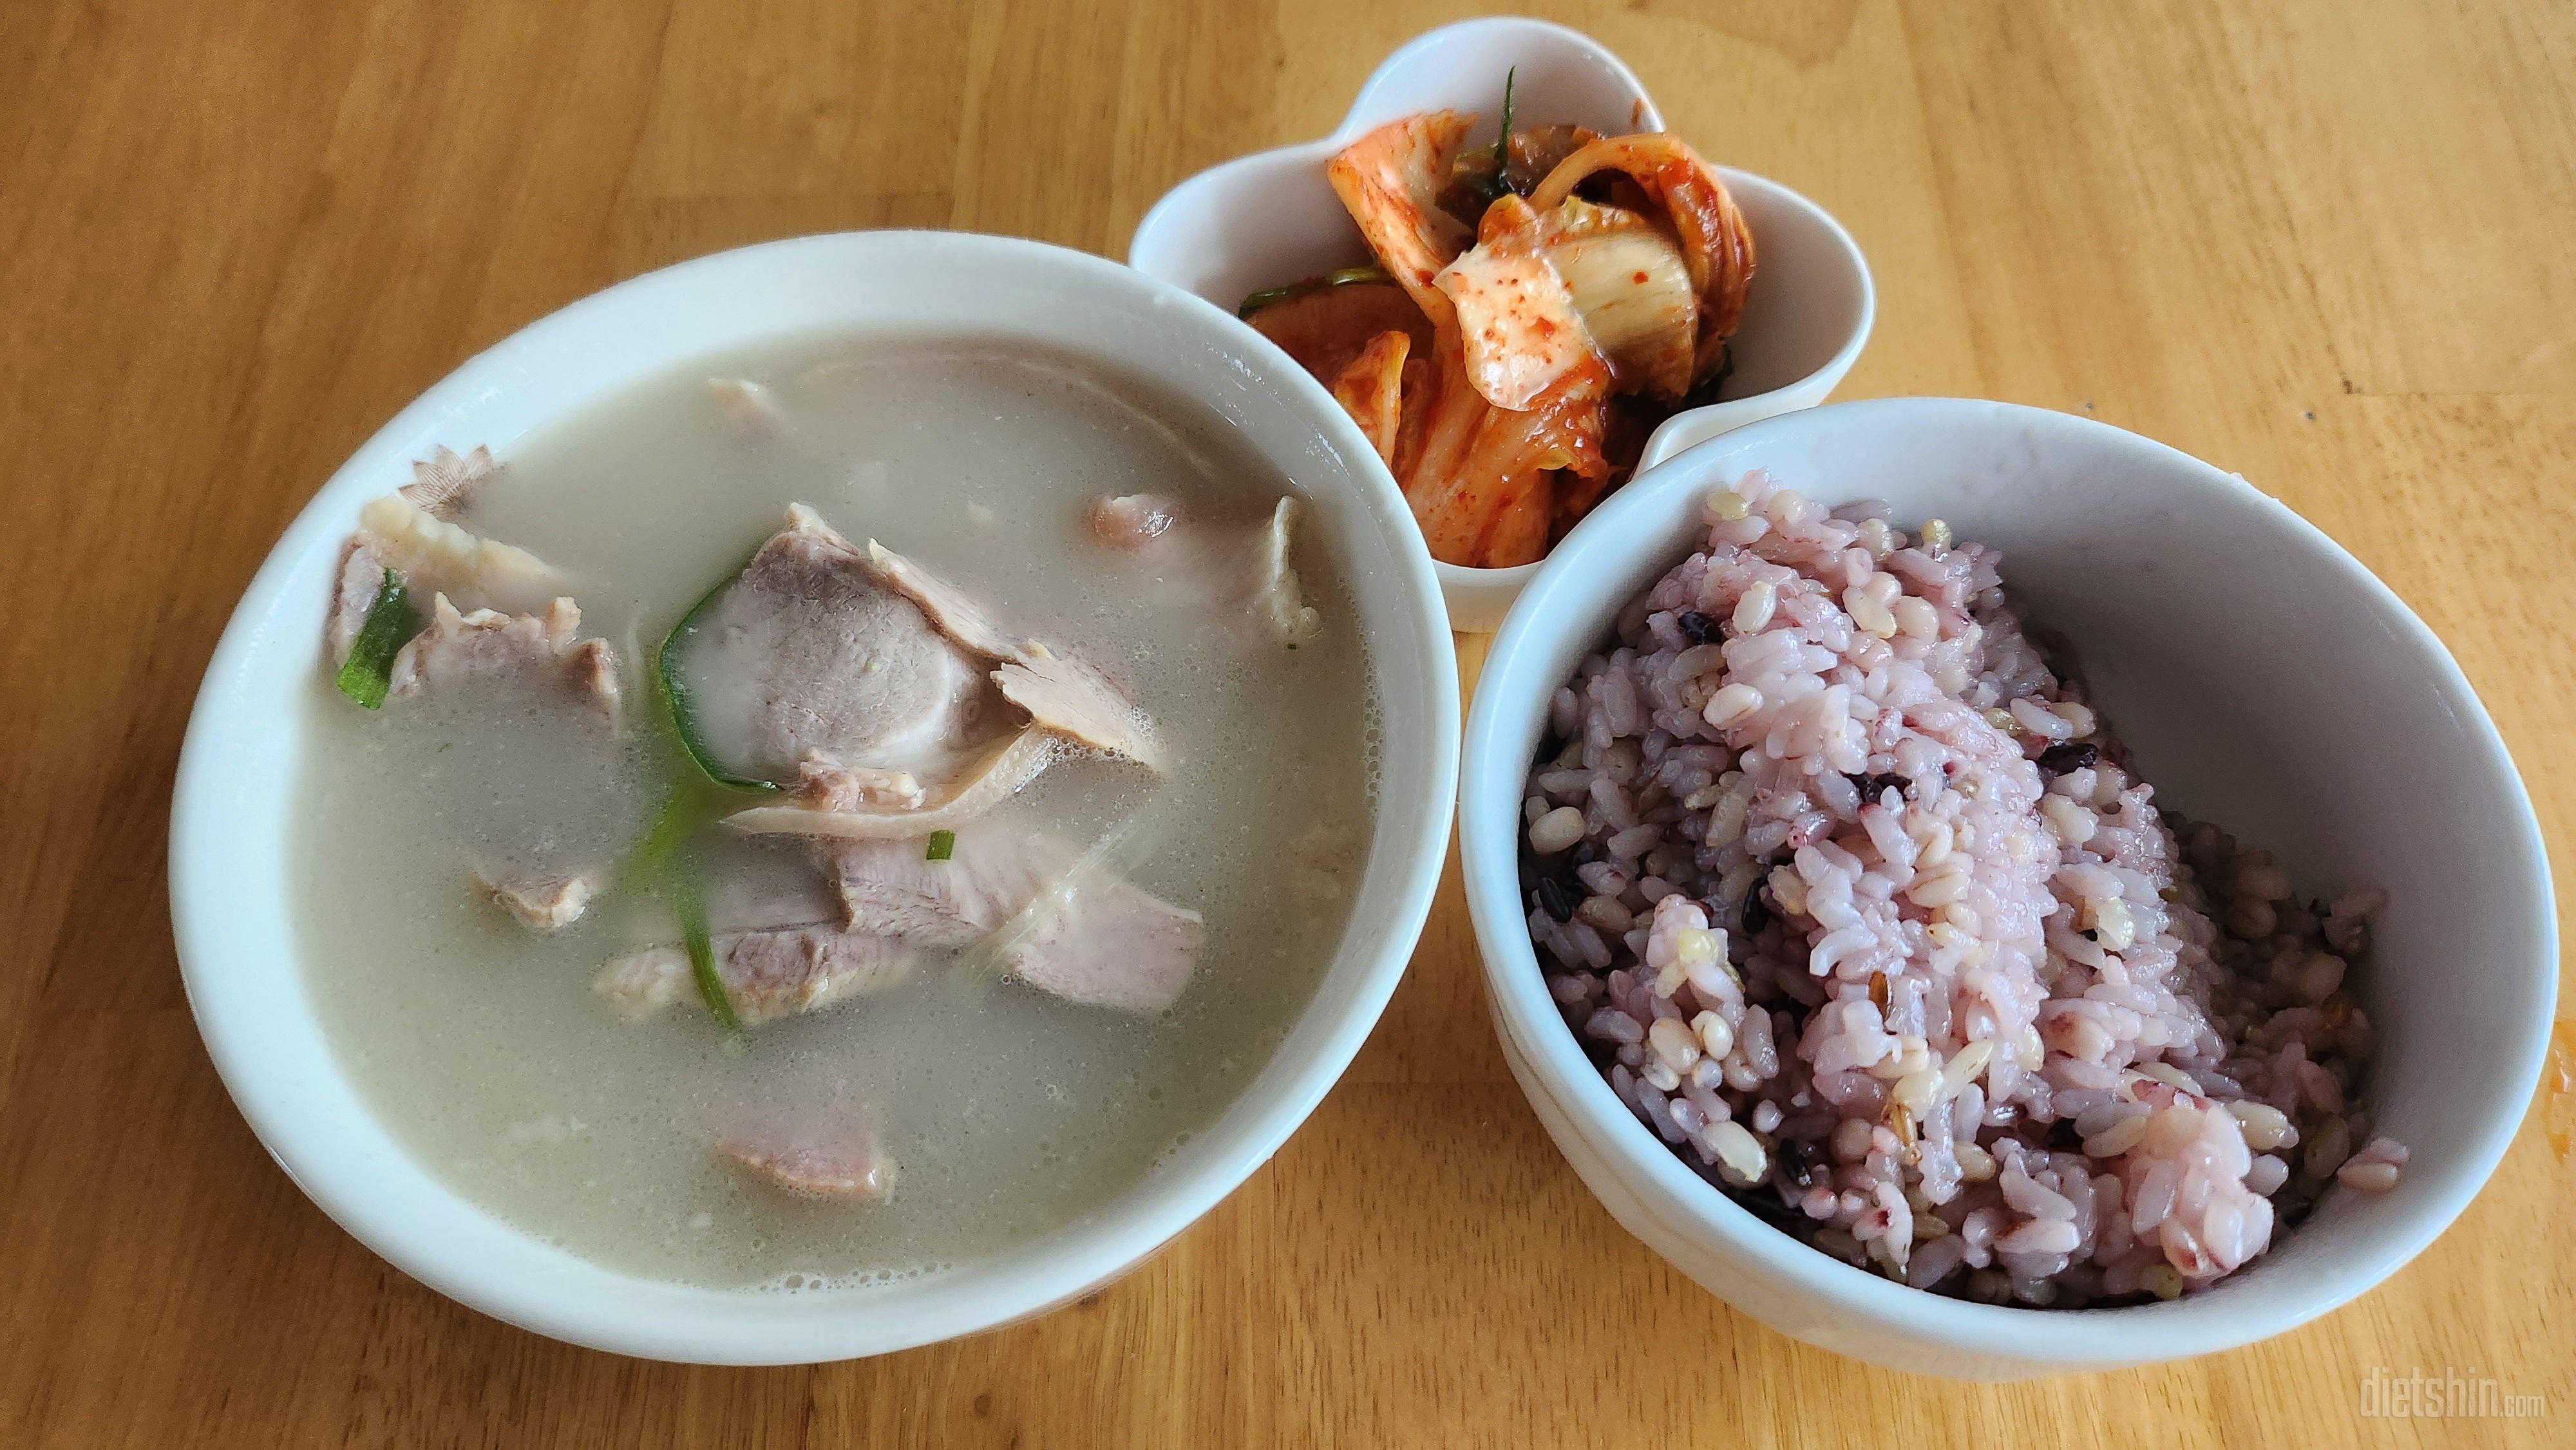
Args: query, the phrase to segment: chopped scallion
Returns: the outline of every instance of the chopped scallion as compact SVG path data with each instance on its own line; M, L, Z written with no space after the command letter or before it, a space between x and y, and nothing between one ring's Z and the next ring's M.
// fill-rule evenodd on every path
M388 567L334 683L343 695L368 709L380 709L389 693L392 663L403 646L420 631L421 625L407 592L401 571Z
M953 858L955 842L954 830L943 829L932 832L928 839L926 859L930 861L947 861Z
M1488 206L1513 189L1509 177L1509 143L1514 121L1514 94L1516 79L1516 66L1508 70L1497 138L1492 150L1489 165L1481 173L1462 171L1456 178L1456 184Z
M660 890L678 917L692 976L709 1014L738 1042L744 1029L724 987L715 956L695 854L688 846L712 799L708 784L737 790L773 792L782 788L774 781L737 775L720 767L698 737L692 699L677 670L680 644L734 581L739 570L703 595L662 640L654 655L653 678L675 734L699 776L678 780L634 851L628 868L634 879Z
M671 791L642 839L633 850L626 874L638 881L655 881L696 829L702 811L701 786L684 780Z
M700 995L716 1021L729 1033L739 1036L744 1029L731 1004L717 970L703 897L697 880L695 860L685 851L673 857L663 886L681 924L685 948Z
M694 780L682 780L670 793L643 837L630 853L623 877L661 892L672 906L682 928L684 946L698 990L709 1011L728 1032L739 1035L743 1030L726 994L716 966L695 856L688 848L709 798L705 786Z

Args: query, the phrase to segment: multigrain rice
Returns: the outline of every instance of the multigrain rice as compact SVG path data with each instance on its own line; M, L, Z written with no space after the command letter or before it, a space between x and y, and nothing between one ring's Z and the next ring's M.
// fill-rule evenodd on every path
M1709 495L1708 542L1621 614L1615 648L1589 657L1551 703L1551 734L1526 786L1522 867L1531 934L1547 962L1551 992L1624 1103L1701 1174L1819 1249L1918 1287L1996 1302L2065 1306L2179 1296L2236 1271L2336 1182L2359 1192L2394 1186L2406 1149L2372 1135L2356 1090L2372 1048L2372 1028L2345 989L2382 899L2375 890L2303 904L2268 854L2157 808L2107 724L2031 642L2000 584L1997 555L1932 520L1909 536L1874 502L1831 510L1755 472Z

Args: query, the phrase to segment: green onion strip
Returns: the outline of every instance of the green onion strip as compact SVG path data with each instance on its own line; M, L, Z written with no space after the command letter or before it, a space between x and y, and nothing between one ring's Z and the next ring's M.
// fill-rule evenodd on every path
M773 794L783 788L773 780L735 774L720 766L699 735L693 698L677 670L682 644L740 574L739 570L716 583L666 634L653 655L652 678L670 725L695 774L676 783L631 857L630 868L637 880L653 883L678 916L693 979L710 1014L727 1033L739 1037L744 1030L723 983L715 957L696 854L688 842L716 797L713 789Z
M389 692L391 668L397 654L422 628L416 611L410 601L402 572L388 567L334 683L345 697L369 709L381 709Z
M729 999L717 969L703 896L699 884L693 854L683 850L674 857L662 887L680 920L685 948L697 987L712 1016L726 1032L739 1037L745 1030Z

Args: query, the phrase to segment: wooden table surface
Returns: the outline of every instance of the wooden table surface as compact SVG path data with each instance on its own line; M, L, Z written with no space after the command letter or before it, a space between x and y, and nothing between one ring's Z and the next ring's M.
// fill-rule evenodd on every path
M1476 995L1472 939L1453 873L1393 1008L1340 1087L1276 1160L1153 1263L1076 1307L1004 1332L869 1362L747 1372L644 1364L549 1343L452 1305L375 1260L301 1197L232 1110L195 1036L174 967L162 868L170 777L193 689L232 601L293 511L386 416L470 354L554 307L643 269L734 244L817 230L913 224L1017 233L1116 254L1145 205L1181 176L1235 153L1322 133L1385 51L1454 12L1421 1L615 0L330 3L326 0L10 0L0 15L0 676L12 736L0 810L0 902L17 948L0 965L0 1445L1546 1445L2302 1443L2568 1445L2576 1430L2576 1258L2567 1248L2569 1100L2546 1092L2490 1188L2435 1248L2363 1301L2264 1346L2180 1366L2000 1389L1918 1382L1799 1346L1723 1308L1621 1233L1561 1162L1507 1077ZM2336 537L2408 599L2457 653L2521 762L2562 868L2576 860L2576 245L2576 13L2563 0L2186 4L1636 1L1545 6L1627 55L1680 131L1717 159L1787 181L1840 215L1869 253L1881 291L1877 333L1842 394L1975 394L2088 413L2237 469ZM2542 1397L2540 1418L2366 1419L2363 1378L2422 1368Z

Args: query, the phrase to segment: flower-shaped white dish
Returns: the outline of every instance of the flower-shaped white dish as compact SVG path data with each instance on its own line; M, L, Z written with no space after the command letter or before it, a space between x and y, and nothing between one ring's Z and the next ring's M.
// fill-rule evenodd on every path
M1129 265L1231 310L1253 291L1369 261L1368 248L1325 178L1324 163L1350 141L1393 118L1441 108L1483 113L1482 141L1491 144L1504 75L1516 69L1516 115L1527 122L1572 122L1610 135L1664 129L1663 117L1628 66L1596 41L1562 26L1518 17L1487 17L1428 31L1392 53L1367 80L1341 124L1325 139L1237 158L1194 176L1168 191L1140 222L1129 247ZM1873 284L1858 246L1830 215L1794 191L1757 175L1718 168L1754 236L1758 262L1741 326L1731 341L1734 369L1721 402L1676 413L1648 440L1639 470L1737 426L1821 403L1857 360L1875 317ZM1490 569L1435 563L1454 628L1491 631L1541 565Z
M1204 1213L1269 1157L1323 1097L1378 1018L1408 960L1438 883L1457 771L1456 665L1429 560L1400 497L1353 422L1300 367L1226 315L1109 261L1027 241L925 231L811 236L729 251L629 280L542 319L464 364L388 423L347 462L294 521L249 586L209 664L185 738L171 825L171 908L185 989L213 1062L255 1133L302 1190L361 1241L422 1282L484 1312L555 1338L632 1355L714 1363L799 1363L875 1354L969 1333L1045 1310L1123 1273ZM645 380L699 360L770 342L831 335L977 336L1090 359L1218 418L1307 495L1313 539L1349 563L1351 628L1366 632L1379 711L1378 810L1349 927L1315 991L1239 1098L1102 1210L984 1260L889 1284L774 1295L635 1277L575 1256L465 1198L408 1151L368 1107L310 999L290 904L289 859L304 713L341 549L363 502L411 479L410 462L439 447L510 446Z
M2407 606L2331 539L2241 479L2145 438L2081 418L1997 402L1915 398L1844 403L1767 420L1641 475L1579 523L1549 559L1495 638L1469 713L1461 794L1459 849L1490 1002L1508 1064L1558 1147L1620 1223L1712 1293L1788 1334L1832 1350L1912 1371L1992 1380L2123 1366L2229 1349L2296 1327L2374 1287L2427 1245L2464 1209L2505 1152L2537 1086L2553 1015L2559 963L2550 873L2529 797L2492 723L2449 653ZM1902 521L1936 517L2002 551L2004 576L2035 622L2073 642L2089 689L2169 805L2271 848L2295 882L2388 888L2360 998L2380 1041L2367 1083L2376 1128L2412 1149L2401 1180L2383 1196L2336 1189L2238 1273L2170 1303L2064 1310L1991 1306L1906 1287L1834 1259L1770 1225L1694 1172L1615 1095L1562 1016L1533 949L1517 859L1527 778L1554 693L1607 638L1626 603L1708 539L1702 503L1710 487L1759 467L1812 499L1886 499Z

